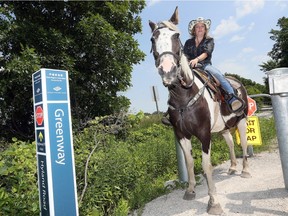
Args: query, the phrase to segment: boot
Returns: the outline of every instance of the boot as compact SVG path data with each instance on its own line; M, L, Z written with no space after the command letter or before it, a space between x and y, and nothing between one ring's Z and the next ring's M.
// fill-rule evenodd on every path
M171 121L170 123L169 116L168 112L169 111L165 112L161 120L161 121L164 125L171 126Z

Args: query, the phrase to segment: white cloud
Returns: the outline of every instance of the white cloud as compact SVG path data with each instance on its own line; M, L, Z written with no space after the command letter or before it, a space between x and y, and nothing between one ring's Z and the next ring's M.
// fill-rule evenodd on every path
M265 1L263 0L251 0L249 1L237 0L235 1L236 7L236 17L239 18L243 17L252 13L256 13L264 7Z
M254 51L254 49L250 47L246 47L242 49L242 52L245 53L249 53Z
M280 10L285 10L288 6L288 4L286 0L278 0L275 2L276 4L277 5L280 7Z
M216 28L213 32L213 36L216 38L220 38L231 33L239 31L242 27L238 25L238 24L235 19L232 16L227 19L222 19L221 22Z
M146 0L147 6L148 7L152 6L160 2L162 0Z
M230 42L237 42L241 41L245 39L245 37L237 35L234 35L230 40Z
M267 62L268 60L272 60L271 59L267 54L265 55L266 54L259 55L261 54L257 55L256 55L252 57L252 61L258 64L262 64L263 62Z
M249 32L250 31L254 28L255 24L253 21L252 24L251 22L249 26L248 27Z

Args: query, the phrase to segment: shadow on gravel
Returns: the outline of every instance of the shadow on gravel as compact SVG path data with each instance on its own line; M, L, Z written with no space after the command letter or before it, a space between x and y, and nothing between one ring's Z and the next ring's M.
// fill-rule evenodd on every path
M229 209L229 212L233 213L237 213L241 212L241 214L256 214L257 212L261 213L265 213L268 215L288 215L288 213L283 211L270 209L268 205L264 208L258 207L260 206L253 205L253 202L258 201L263 201L266 199L273 199L278 198L283 199L288 197L288 193L286 189L284 188L274 188L276 189L271 189L263 191L245 192L227 194L227 198L231 200L234 200L239 201L239 204L231 203L227 203L225 207L225 208ZM245 206L245 208L242 207Z

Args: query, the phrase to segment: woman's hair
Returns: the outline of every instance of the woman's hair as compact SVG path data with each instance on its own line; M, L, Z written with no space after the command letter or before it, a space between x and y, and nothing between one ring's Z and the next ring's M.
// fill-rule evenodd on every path
M197 24L195 25L194 25L191 32L192 32L191 37L196 37L196 35L195 28ZM208 35L209 31L208 29L207 31L207 27L204 23L205 29L205 33L204 37L207 38L209 37L209 33Z

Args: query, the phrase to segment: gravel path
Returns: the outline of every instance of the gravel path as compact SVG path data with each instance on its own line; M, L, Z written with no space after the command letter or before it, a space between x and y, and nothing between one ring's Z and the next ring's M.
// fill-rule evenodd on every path
M223 216L264 216L271 215L280 216L288 216L288 191L285 187L278 148L267 152L259 153L248 159L252 178L246 179L241 178L240 176L242 160L238 158L238 172L232 176L228 176L227 173L230 163L229 161L214 168L214 179L216 186L219 200L224 211ZM201 185L196 186L196 200L188 201L183 200L184 190L174 190L169 194L158 198L147 204L144 209L142 216L192 216L196 215L207 216L206 210L208 201L207 188L206 181L203 181Z

